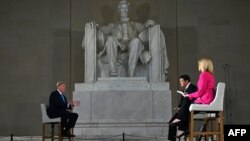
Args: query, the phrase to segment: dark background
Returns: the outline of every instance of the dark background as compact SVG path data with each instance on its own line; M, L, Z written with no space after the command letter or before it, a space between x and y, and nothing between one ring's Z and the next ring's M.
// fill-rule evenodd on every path
M87 22L95 20L99 25L104 25L117 19L118 17L116 7L118 0L0 0L0 62L1 66L0 71L0 108L1 114L0 119L0 135L3 136L12 134L17 135L41 135L41 118L40 103L44 102L47 103L51 91L55 89L56 82L61 80L68 83L67 97L70 98L73 91L75 83L83 83L84 77L84 60L81 44L84 33L84 27ZM215 72L217 82L221 81L226 82L225 109L225 124L250 124L249 118L250 114L248 108L249 104L249 90L250 54L250 39L249 35L250 29L250 0L133 0L129 0L131 6L130 15L132 21L144 22L149 18L160 24L166 38L168 57L170 62L169 75L168 79L172 92L173 107L177 106L179 96L175 92L178 87L178 76L183 73L190 74L193 82L196 83L199 73L197 69L197 59L203 56L211 57L214 62Z

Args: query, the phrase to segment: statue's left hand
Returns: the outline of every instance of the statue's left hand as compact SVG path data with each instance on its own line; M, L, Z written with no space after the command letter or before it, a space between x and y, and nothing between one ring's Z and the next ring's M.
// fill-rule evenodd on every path
M91 22L86 23L86 27L92 29L90 28L98 27L98 25L95 21L91 21Z
M155 25L155 22L153 20L149 20L145 22L145 27L147 27Z

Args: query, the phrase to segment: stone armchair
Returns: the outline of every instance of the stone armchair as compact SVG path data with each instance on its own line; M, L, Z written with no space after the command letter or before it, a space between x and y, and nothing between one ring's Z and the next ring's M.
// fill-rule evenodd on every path
M165 82L167 75L167 70L169 66L164 35L160 28L160 25L155 25L147 28L142 32L138 36L140 40L143 44L145 48L144 49L141 54L135 70L134 77L146 77L149 82ZM107 59L107 55L103 52L102 52L100 48L104 48L100 44L98 40L100 37L98 33L98 29L96 26L90 27L86 25L85 28L85 35L82 42L82 46L85 51L84 53L85 61L85 83L91 83L96 82L99 77L111 77L109 73L109 64ZM118 52L117 58L117 62L118 73L117 77L128 77L128 52Z

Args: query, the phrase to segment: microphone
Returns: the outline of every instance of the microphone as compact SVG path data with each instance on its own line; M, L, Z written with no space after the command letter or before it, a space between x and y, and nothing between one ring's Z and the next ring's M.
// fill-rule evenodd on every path
M232 65L230 65L226 63L227 64L225 64L222 66L228 68Z

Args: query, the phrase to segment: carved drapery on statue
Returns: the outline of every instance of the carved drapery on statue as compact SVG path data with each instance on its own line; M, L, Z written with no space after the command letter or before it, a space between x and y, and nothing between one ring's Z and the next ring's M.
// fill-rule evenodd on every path
M132 22L131 27L137 28L137 31L140 31L137 38L133 28L127 29L128 33L121 32L121 33L115 31L117 26L119 32L119 26L112 24L106 27L100 27L85 25L85 36L83 40L82 45L85 51L85 82L96 82L98 77L113 77L112 73L113 69L116 71L115 77L147 77L148 82L164 82L167 76L167 70L169 66L166 49L165 38L163 33L160 28L160 25L156 25L145 28L141 28L141 24ZM119 39L120 34L124 34L120 37L126 38L127 35L134 39L126 43L126 39ZM108 35L110 31L112 31L111 36ZM120 27L121 31L123 28L121 25Z

